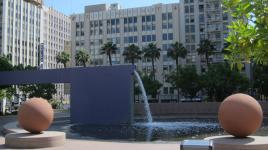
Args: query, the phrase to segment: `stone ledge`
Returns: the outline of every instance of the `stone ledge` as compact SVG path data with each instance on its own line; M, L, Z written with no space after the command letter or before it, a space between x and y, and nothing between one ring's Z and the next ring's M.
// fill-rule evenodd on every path
M26 133L13 133L6 135L5 140L5 146L9 148L31 149L36 148L42 148L55 147L64 145L66 137L65 133L63 132L46 131L40 134L33 134L25 132Z
M209 137L204 139L207 140L212 140L214 145L214 150L268 150L268 137L264 136L251 136L247 138L236 138L232 136L217 136L213 137Z

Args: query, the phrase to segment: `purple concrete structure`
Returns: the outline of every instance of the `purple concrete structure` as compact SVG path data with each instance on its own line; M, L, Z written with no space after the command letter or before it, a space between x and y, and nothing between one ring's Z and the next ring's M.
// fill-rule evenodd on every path
M34 84L45 83L71 83L71 119L72 123L85 124L100 125L115 124L113 125L124 124L128 124L132 123L133 117L133 72L135 68L134 66L116 66L112 67L95 67L59 69L47 70L25 71L0 72L0 85Z

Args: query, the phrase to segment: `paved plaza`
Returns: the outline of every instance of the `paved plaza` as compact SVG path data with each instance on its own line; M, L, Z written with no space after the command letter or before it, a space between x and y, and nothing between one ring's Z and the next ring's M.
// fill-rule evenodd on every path
M96 150L179 150L179 146L178 143L132 143L109 142L94 141L84 140L77 140L67 139L65 145L61 147L47 148L41 149L44 150L89 150L87 149ZM1 137L0 140L0 149L9 149L4 147L4 137Z

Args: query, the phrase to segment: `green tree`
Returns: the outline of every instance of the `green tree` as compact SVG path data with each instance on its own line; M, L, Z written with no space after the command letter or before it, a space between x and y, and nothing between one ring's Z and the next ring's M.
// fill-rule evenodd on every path
M259 64L268 64L268 39L268 1L266 0L223 0L223 3L227 12L231 13L232 17L235 19L229 27L230 29L229 35L226 41L230 43L230 44L226 50L230 51L230 54L226 55L226 59L231 60L232 66L237 65L241 70L243 62L249 62L253 61Z
M80 49L82 50L77 51L75 57L76 65L86 67L86 65L89 61L90 57L88 53L84 50Z
M171 58L176 61L176 69L178 72L179 66L179 58L185 58L187 54L187 50L183 45L183 44L177 42L172 44L171 45L171 46L168 51L167 56Z
M154 81L156 79L155 76L155 62L158 58L159 60L160 54L161 49L157 47L157 45L153 43L148 44L143 50L144 52L144 57L151 60L152 64L152 73Z
M7 57L1 56L0 57L0 71L12 71L13 69L13 67L11 63L10 65L9 59Z
M171 74L167 76L168 82L172 84L174 88L179 89L181 89L182 92L185 97L190 97L191 99L192 100L197 94L200 90L201 88L201 83L200 76L197 74L195 66L186 66L182 67L179 67L178 71L174 71L170 73Z
M268 66L266 65L255 65L253 68L253 75L254 81L253 88L256 89L256 94L258 95L256 95L258 99L266 99L267 101L268 93Z
M207 66L209 66L210 60L209 62L209 58L213 53L216 49L215 50L214 44L210 41L206 39L206 40L201 41L198 50L197 48L198 55L204 55L205 57Z
M178 74L179 68L179 58L185 58L187 54L187 50L183 45L183 44L177 42L170 45L172 46L170 47L168 52L167 55L169 57L173 59L174 61L175 59L176 65L176 70ZM180 88L176 86L177 88L176 87L177 91L177 96L178 96L177 98L179 102L180 100Z
M29 98L36 97L40 97L44 98L48 100L52 99L53 95L56 94L56 88L54 84L48 83L50 84L40 84L22 85L18 85L19 90L26 96ZM18 65L13 67L13 70L21 71L24 70L36 70L39 68L28 65L24 67L22 64L20 64ZM15 94L15 90L13 93Z
M227 63L219 63L221 64L216 64L210 65L208 70L202 77L202 86L206 92L210 101L221 101L227 96L237 92L245 92L247 91L249 86L249 82L246 76L241 74L240 72L236 70L232 70L229 64Z
M139 60L141 59L142 51L139 50L141 49L137 46L133 44L130 45L124 50L123 55L126 59L127 60L131 62L132 64L133 66L135 62L135 60Z
M112 66L112 60L111 55L116 53L117 48L118 49L115 43L114 45L113 42L109 42L105 44L101 47L100 54L104 55L105 54L108 56L109 60L110 66Z
M12 71L13 69L13 67L10 63L8 58L4 56L0 56L0 71ZM2 90L2 92L4 95L8 95L11 93L6 93L10 91L9 89L13 87L9 85L6 86L0 86L0 90Z
M69 54L65 52L63 52L59 53L56 57L57 64L58 63L62 63L64 66L65 69L66 67L67 62L71 61L70 60L70 55Z
M142 78L142 82L143 80L144 87L146 90L147 94L152 96L152 98L156 98L156 97L158 94L159 89L162 87L162 84L157 80L152 79L152 76L150 75L143 75Z

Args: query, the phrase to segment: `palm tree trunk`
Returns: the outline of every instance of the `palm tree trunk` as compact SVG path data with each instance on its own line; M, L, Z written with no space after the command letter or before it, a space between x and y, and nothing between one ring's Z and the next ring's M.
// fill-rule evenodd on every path
M205 55L206 59L207 67L209 67L209 57L207 53Z
M181 88L177 87L177 98L178 98L177 102L180 102L180 89Z
M176 62L176 73L178 78L179 70L179 65L178 61L179 61L177 57ZM180 102L180 89L181 88L177 87L177 100L178 98L177 102Z
M108 54L110 66L112 66L111 54Z
M154 61L154 59L152 59L152 67L153 71L152 69L153 77L154 81L156 79L155 74Z
M177 61L179 61L177 57L176 62L176 69L178 73L179 66L179 62Z

